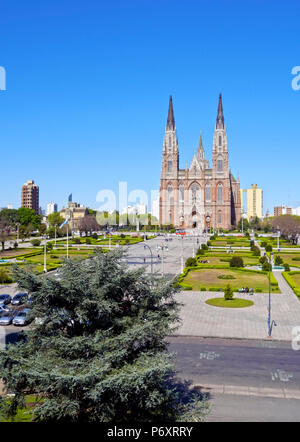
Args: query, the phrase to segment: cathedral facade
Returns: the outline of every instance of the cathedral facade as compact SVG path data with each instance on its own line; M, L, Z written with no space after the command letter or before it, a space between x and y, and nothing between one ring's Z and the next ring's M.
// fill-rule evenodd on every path
M228 230L234 228L240 219L241 215L240 186L239 179L235 179L230 170L229 165L227 138L223 112L222 97L220 93L216 123L213 139L212 162L212 167L208 166L210 161L206 158L201 135L198 148L189 166L184 169L179 169L179 152L173 107L172 96L170 98L168 116L163 146L160 187L159 214L159 222L163 225L172 225L178 228L195 229L221 228Z

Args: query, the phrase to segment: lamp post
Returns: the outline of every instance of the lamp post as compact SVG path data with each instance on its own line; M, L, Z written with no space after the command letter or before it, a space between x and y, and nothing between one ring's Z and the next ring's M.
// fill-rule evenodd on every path
M151 275L153 272L153 256L151 248L148 244L144 244L144 249L147 248L149 249L151 256Z
M56 230L57 228L55 224L55 226L55 249L56 247Z
M280 251L279 244L280 233L279 226L277 226L278 231L277 234L277 247L278 251Z
M183 235L181 235L181 272L182 274L184 270L183 257Z
M271 261L273 256L273 252L271 252L269 259L269 293L268 312L268 337L271 338L272 330L274 324L276 327L276 324L274 320L271 321L271 285L270 281L271 267Z
M47 241L46 242L47 236L45 235L44 250L44 273L47 273L46 258L47 249L46 245Z
M69 257L69 240L68 242L69 236L69 224L67 221L67 260Z

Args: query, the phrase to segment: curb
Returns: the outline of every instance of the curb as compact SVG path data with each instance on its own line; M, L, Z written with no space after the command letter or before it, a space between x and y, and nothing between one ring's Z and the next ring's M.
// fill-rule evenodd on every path
M218 394L235 395L253 397L251 396L260 397L268 397L286 399L293 399L300 400L300 390L296 390L281 388L277 389L271 388L264 388L245 386L223 385L209 384L204 386L196 384L194 384L189 387L195 389L204 394Z

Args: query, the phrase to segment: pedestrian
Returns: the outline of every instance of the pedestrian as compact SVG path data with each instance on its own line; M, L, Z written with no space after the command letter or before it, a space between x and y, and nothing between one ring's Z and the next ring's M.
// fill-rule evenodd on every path
M146 261L145 256L143 259L143 260L145 264L145 259Z
M250 288L250 294L253 295L253 288Z
M158 259L160 259L160 255L158 253Z

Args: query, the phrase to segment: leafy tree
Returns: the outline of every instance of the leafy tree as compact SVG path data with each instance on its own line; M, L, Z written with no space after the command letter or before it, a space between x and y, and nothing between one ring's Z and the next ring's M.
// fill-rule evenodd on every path
M262 266L262 270L268 272L270 271L268 270L272 271L272 265L268 262L270 261L267 261L263 263Z
M271 244L267 244L265 247L266 252L272 252L272 245Z
M88 234L92 234L93 231L95 231L99 230L99 225L95 217L91 215L86 215L80 220L79 227L80 234L85 231L85 235L88 236Z
M281 256L277 255L275 257L275 265L278 265L279 266L283 264L283 258L282 260Z
M33 239L31 242L31 243L34 247L39 246L40 246L41 242L39 239Z
M2 246L2 251L6 250L5 249L5 243L8 239L10 235L10 231L11 229L9 223L4 219L2 220L0 220L0 242Z
M135 423L141 421L187 421L204 419L205 409L201 396L192 396L187 387L175 383L173 376L173 363L167 351L166 337L170 335L178 318L179 306L174 298L175 290L173 283L160 278L147 276L143 269L129 270L121 260L122 254L121 250L97 255L92 259L81 261L68 260L61 270L61 279L45 278L17 267L13 271L20 288L26 290L33 298L32 316L44 319L25 333L26 339L16 345L11 345L5 350L0 351L0 374L6 390L15 393L10 401L2 404L2 413L6 416L14 416L19 408L24 405L25 394L38 394L40 399L33 411L36 421L61 422L95 422L106 421Z
M39 225L41 222L41 217L40 215L36 215L34 210L28 208L22 207L18 209L20 225L27 226L32 223L33 229L37 229Z
M243 223L243 230L244 232L248 230L249 228L249 221L245 218L244 218L242 223L242 219L240 219L237 225L237 229L241 231L242 229L242 225Z
M233 292L234 294L232 286L229 284L227 284L224 289L224 299L227 300L232 300L233 298Z
M262 265L264 262L268 262L267 256L265 255L264 255L260 257L259 261Z
M298 239L300 235L300 218L299 216L287 215L282 215L272 219L272 226L274 230L278 230L276 229L279 228L282 237L290 241L294 244L297 244Z
M38 227L39 234L40 236L44 235L47 229L47 226L45 224L41 223Z
M283 265L285 269L285 271L290 271L290 267L288 263L284 263Z
M47 219L47 223L48 221L50 227L59 227L65 220L60 214L59 212L53 212L53 213L48 215Z
M202 244L201 247L201 249L205 251L208 250L209 250L209 248L207 244ZM209 241L208 242L209 244Z
M197 264L197 259L195 258L190 257L188 258L187 259L185 265L186 267L190 267L198 265Z
M231 258L230 263L230 267L243 267L244 265L243 260L242 258L238 256L235 256Z
M3 220L7 222L10 226L14 226L18 223L20 222L20 215L18 210L16 209L7 209L5 208L0 211L0 220Z

